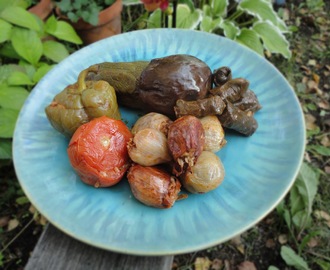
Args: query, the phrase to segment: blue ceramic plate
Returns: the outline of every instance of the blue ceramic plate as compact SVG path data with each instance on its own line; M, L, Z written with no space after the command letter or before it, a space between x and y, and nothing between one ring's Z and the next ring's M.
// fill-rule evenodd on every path
M35 206L52 224L73 237L89 244L106 249L123 253L147 255L160 255L184 253L207 248L225 241L245 231L263 218L281 201L292 185L300 167L304 151L305 131L303 116L296 96L286 80L269 62L250 50L222 37L197 31L159 29L130 32L106 39L86 47L70 56L59 64L45 76L33 90L20 113L14 136L14 162L18 178L27 196ZM80 71L93 64L108 61L125 61L148 60L173 54L188 54L196 56L207 63L212 70L225 65L232 68L233 77L244 77L250 81L250 87L257 95L263 107L255 116L260 126L257 131L251 138L228 133L226 147L218 153L225 166L226 176L222 185L215 190L203 195L190 195L187 199L176 202L173 208L164 210L148 207L136 201L132 195L126 179L112 188L98 189L83 184L70 166L66 150L69 141L51 127L43 110L50 103L54 96L68 85L76 81ZM136 112L121 108L122 116L131 126L137 118Z

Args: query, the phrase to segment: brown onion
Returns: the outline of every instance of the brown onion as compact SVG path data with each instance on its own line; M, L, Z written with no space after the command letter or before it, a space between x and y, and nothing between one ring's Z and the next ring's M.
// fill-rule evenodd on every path
M146 205L158 208L168 208L172 207L175 202L178 198L178 194L180 191L181 185L178 179L161 169L154 167L145 167L135 164L131 166L128 172L127 177L133 194L136 199Z
M166 135L167 135L168 129L169 124L173 121L165 115L158 113L152 112L147 114L146 114L139 118L133 126L131 131L133 135L137 133L139 131L146 128L150 128L158 130L162 132Z
M212 152L208 151L203 151L199 157L196 163L192 168L191 172L186 172L185 175L180 178L182 184L189 192L194 193L205 193L214 189L218 187L222 182L224 178L225 174L224 167L221 161L217 155Z
M207 151L216 152L220 150L226 143L224 130L217 116L213 115L209 115L202 118L200 118L201 124L202 123L205 134L205 139L204 150Z
M167 140L166 136L161 132L155 129L147 128L137 132L133 138L129 142L127 146L129 156L134 162L144 166L152 166L171 161L171 157L168 149Z
M173 172L176 176L180 175L191 168L195 163L197 159L203 150L205 138L204 137L204 130L202 125L199 119L194 116L188 115L179 118L174 121L169 127L168 136L168 144L170 152L174 160L174 165Z

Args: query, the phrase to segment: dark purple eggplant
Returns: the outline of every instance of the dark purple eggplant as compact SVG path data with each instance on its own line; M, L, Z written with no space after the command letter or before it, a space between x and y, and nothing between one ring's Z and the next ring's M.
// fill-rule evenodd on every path
M147 67L143 71L137 83L137 90L139 99L144 105L144 111L152 111L164 114L168 116L175 117L174 107L178 99L182 99L188 101L196 100L204 98L207 94L211 87L212 81L212 73L207 64L194 56L186 55L173 55L165 57L153 59Z

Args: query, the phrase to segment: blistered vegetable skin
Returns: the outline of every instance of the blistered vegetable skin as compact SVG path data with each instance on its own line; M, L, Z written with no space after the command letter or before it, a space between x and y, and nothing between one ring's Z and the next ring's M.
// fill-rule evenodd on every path
M130 166L130 162L127 150L127 143L133 137L130 131L122 121L109 118L105 116L102 116L91 121L79 127L72 137L67 150L70 162L72 166L80 177L82 181L89 185L97 187L106 187L111 186L119 182Z
M175 117L174 108L177 99L190 100L195 100L204 98L211 87L212 81L211 77L212 73L209 67L202 61L195 57L188 55L174 55L166 57L153 59L147 67L143 71L138 81L137 88L139 99L143 102L145 111L162 113L170 117Z
M185 172L190 170L192 166L196 163L197 159L203 150L205 139L204 130L202 125L199 119L193 116L190 115L181 117L176 120L169 126L168 137L167 136L169 150L174 160L173 173L178 176Z
M173 206L178 197L178 193L180 192L181 185L178 179L161 169L156 167L145 167L137 164L133 164L130 168L127 174L128 181L131 188L133 194L136 199L146 205L158 208L169 208Z
M114 88L104 81L85 81L86 72L81 72L78 79L78 82L72 85L67 86L65 89L55 96L53 100L45 109L47 117L54 128L68 137L71 137L78 127L85 123L89 122L90 120L104 115L116 119L120 119L120 114L117 102L117 100Z
M196 163L192 168L191 171L186 172L180 179L182 184L189 192L194 193L205 193L215 189L221 184L224 179L225 175L225 171L222 163L218 156L212 152L208 151L203 151L199 157Z

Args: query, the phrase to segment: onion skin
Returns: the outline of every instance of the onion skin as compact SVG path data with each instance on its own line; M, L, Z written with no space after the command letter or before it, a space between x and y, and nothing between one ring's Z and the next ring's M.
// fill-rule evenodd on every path
M169 127L168 138L168 144L170 152L174 160L173 172L176 176L180 175L191 168L195 163L197 159L203 150L205 139L204 130L202 125L199 119L194 116L188 115L179 118L174 121Z
M122 121L102 116L91 121L79 127L72 137L67 150L70 162L72 166L80 177L82 181L89 185L97 187L108 187L118 183L126 172L130 165L130 162L126 146L128 141L133 137L130 131Z
M195 165L190 172L186 172L182 177L180 177L181 182L185 189L192 193L205 193L215 189L221 184L224 179L225 175L224 167L221 161L215 153L208 151L203 151L199 157Z
M205 141L204 148L203 150L207 151L216 152L226 145L225 135L224 130L217 116L213 115L209 115L202 118L200 118L201 124L202 123L205 134Z
M168 131L169 124L173 122L170 118L162 114L154 112L153 112L146 114L139 118L135 123L131 131L134 136L138 131L139 131L146 128L150 128L155 129L167 135Z
M130 187L135 198L142 203L146 205L158 208L169 208L173 206L175 202L178 198L178 194L180 191L181 185L178 179L161 169L156 167L145 167L137 164L133 164L128 171L127 176Z
M157 165L171 161L171 157L168 149L166 136L161 132L155 129L148 128L138 131L127 145L128 153L133 162L137 163L144 166L152 166Z

